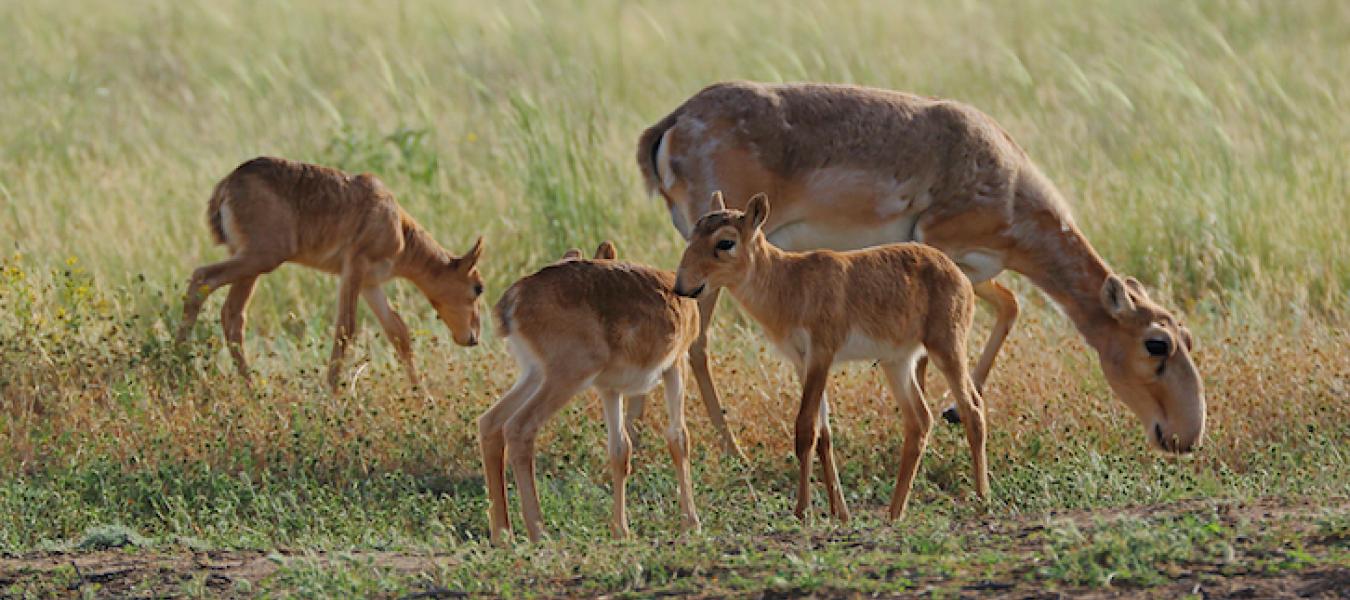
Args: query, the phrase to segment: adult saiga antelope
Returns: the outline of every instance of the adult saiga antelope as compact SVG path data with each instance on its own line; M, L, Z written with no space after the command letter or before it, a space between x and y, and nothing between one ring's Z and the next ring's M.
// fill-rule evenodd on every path
M715 84L699 92L640 136L637 158L647 185L664 197L677 230L688 240L696 218L710 210L709 199L716 190L724 191L732 208L742 208L753 193L766 192L774 199L774 211L763 227L769 242L788 251L821 248L846 250L893 242L919 241L936 247L952 257L973 283L975 295L995 305L996 322L973 373L976 388L980 390L1019 311L1016 298L994 278L1006 268L1023 274L1059 304L1097 354L1110 387L1140 419L1154 448L1185 453L1200 444L1206 420L1202 383L1190 356L1192 336L1169 312L1153 302L1136 279L1115 275L1080 232L1059 192L994 119L965 104L890 91L842 85L804 84L771 85L738 82ZM718 294L709 292L700 299L702 333L691 349L692 368L707 408L728 449L735 450L708 368L706 331Z
M695 223L677 271L675 292L693 299L726 288L764 330L771 343L795 365L803 388L795 426L795 448L800 467L795 515L804 520L810 500L809 485L813 450L820 454L831 514L846 521L849 515L840 487L832 449L828 410L823 398L830 368L836 362L855 360L876 361L885 375L903 417L904 439L898 478L890 506L890 518L902 516L933 419L915 379L919 357L926 352L946 378L953 392L972 454L976 491L983 500L988 494L984 405L966 369L965 344L973 319L974 296L969 281L949 257L933 247L915 243L883 245L844 253L826 250L803 253L784 252L766 241L762 228L771 212L764 193L752 197L745 211L726 210L721 193L713 193L713 210Z
M623 399L640 402L659 380L663 381L668 420L665 436L675 467L684 526L693 530L700 526L693 500L689 461L689 442L684 417L680 363L698 333L697 303L675 295L673 273L615 260L614 246L606 241L597 251L595 260L581 259L579 251L569 251L563 259L519 280L504 292L495 309L499 329L522 371L515 385L478 419L480 442L489 500L490 535L495 544L502 544L510 530L505 485L505 462L508 457L514 472L528 536L537 541L544 532L534 474L536 437L543 425L582 391L593 386L601 397L608 433L608 444L614 496L612 528L615 537L626 537L629 531L625 507L625 482L630 470L631 443Z
M328 385L335 390L345 350L357 331L356 306L358 296L364 298L393 344L413 387L419 384L408 327L388 301L380 285L394 277L408 278L431 302L441 320L450 328L455 342L464 346L477 345L480 331L479 306L484 284L476 266L484 249L481 236L467 254L456 258L443 249L401 208L381 181L371 174L349 175L332 168L262 156L243 163L217 184L209 202L207 218L216 243L227 245L231 258L195 269L186 292L183 318L176 336L179 345L186 340L208 294L225 285L232 286L221 313L226 341L241 377L251 379L242 346L246 307L259 276L271 272L287 261L341 275L335 336L327 377Z

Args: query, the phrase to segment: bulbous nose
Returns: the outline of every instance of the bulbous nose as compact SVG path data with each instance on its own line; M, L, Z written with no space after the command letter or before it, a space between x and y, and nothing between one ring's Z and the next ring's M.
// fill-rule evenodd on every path
M1200 437L1199 432L1184 434L1180 434L1167 431L1162 423L1154 423L1153 430L1154 439L1159 448L1167 452L1178 454L1187 454L1198 448Z

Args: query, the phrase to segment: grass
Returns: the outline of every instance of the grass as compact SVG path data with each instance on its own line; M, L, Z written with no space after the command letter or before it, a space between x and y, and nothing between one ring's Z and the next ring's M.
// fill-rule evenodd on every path
M723 591L727 594L955 591L968 584L1163 587L1209 564L1215 577L1344 568L1350 396L1350 213L1344 156L1350 153L1350 119L1340 105L1350 86L1341 72L1350 13L1342 2L922 3L905 8L859 1L725 6L718 3L400 3L397 8L298 1L278 4L142 2L115 12L93 2L0 5L0 90L0 556L61 550L81 553L280 552L268 577L221 583L206 572L173 587L173 594L392 595L439 588L519 595ZM336 289L331 278L292 267L265 278L249 311L248 350L262 379L252 392L235 380L215 319L202 319L188 354L171 351L183 282L195 266L219 258L202 221L210 186L243 159L267 153L379 173L413 215L456 252L485 235L489 302L514 279L573 247L614 239L624 257L670 268L682 246L659 201L645 198L631 157L638 133L706 83L726 78L847 81L965 99L999 119L1066 193L1086 234L1115 268L1140 277L1193 328L1209 398L1210 431L1202 452L1179 460L1154 454L1069 324L1022 280L1010 279L1026 308L990 380L992 500L986 510L973 503L963 436L944 426L929 446L906 521L889 527L879 520L897 469L900 429L879 375L859 364L831 379L843 483L858 522L797 524L788 511L795 469L786 414L795 403L795 379L727 300L715 327L715 372L733 425L751 457L745 466L721 459L697 401L690 397L697 497L706 531L678 538L671 479L653 410L629 492L636 542L607 542L608 482L599 409L588 399L559 417L542 440L541 487L551 542L503 551L488 549L473 419L512 383L515 368L493 335L481 349L455 348L411 285L388 286L413 328L431 399L410 391L369 314L353 362L369 362L349 392L335 398L321 390ZM1310 527L1216 516L1224 505L1302 505ZM1009 522L1024 530L1065 511L1075 516L1020 537L986 531ZM14 578L0 571L0 595L46 593ZM383 554L435 557L412 567ZM56 586L88 582L72 568ZM1113 517L1140 505L1157 511Z

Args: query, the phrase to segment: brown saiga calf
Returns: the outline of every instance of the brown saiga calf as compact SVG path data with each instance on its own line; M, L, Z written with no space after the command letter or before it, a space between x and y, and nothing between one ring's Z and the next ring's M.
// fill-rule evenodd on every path
M413 386L419 385L408 328L389 303L380 286L393 277L407 278L427 297L460 346L477 345L480 331L479 300L484 288L477 266L483 248L481 236L467 254L458 258L445 251L398 204L380 180L370 174L350 175L334 169L276 158L258 157L242 164L216 186L209 203L208 220L215 241L228 247L231 258L195 270L185 296L184 315L175 339L180 345L186 340L208 294L225 285L232 286L221 313L225 338L241 376L251 379L242 347L245 309L259 277L290 261L341 276L334 346L327 375L328 386L335 389L346 348L357 331L356 306L358 295L364 298L394 346Z
M614 247L608 242L600 246L593 261L582 259L578 251L569 251L563 259L519 280L505 292L495 309L500 331L522 371L515 385L478 419L480 442L489 500L490 533L495 544L503 544L510 531L505 484L505 461L509 457L519 492L526 529L532 541L542 537L542 516L535 484L535 439L543 425L587 387L595 387L602 401L608 433L608 445L614 492L612 531L617 538L629 534L625 504L625 482L630 470L632 444L625 419L624 397L631 402L643 398L659 381L663 381L668 420L665 438L673 460L680 490L679 502L685 528L698 529L688 458L689 440L684 418L680 363L699 331L697 303L675 295L673 273L614 260Z
M953 393L971 449L976 490L983 500L988 494L984 405L966 369L965 342L972 324L974 296L970 282L952 260L936 248L914 243L894 244L841 253L829 250L801 253L781 251L767 241L761 229L770 211L766 195L754 195L745 211L727 210L720 191L713 197L713 211L702 216L692 228L677 274L676 293L693 298L725 288L763 328L768 338L796 367L804 387L795 429L799 476L795 515L804 520L810 501L811 454L814 449L822 460L831 513L844 521L849 515L839 485L833 454L825 389L830 368L835 362L853 360L877 361L883 371L904 417L904 440L898 479L890 507L891 519L902 516L933 419L914 375L917 362L925 352L946 378Z

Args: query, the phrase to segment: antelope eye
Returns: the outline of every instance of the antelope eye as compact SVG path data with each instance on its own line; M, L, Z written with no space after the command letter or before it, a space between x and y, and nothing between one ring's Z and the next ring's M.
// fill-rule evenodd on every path
M473 289L475 296L481 296L484 290L483 283L478 283L474 285Z
M714 248L719 251L727 251L732 249L735 245L735 241L728 239L724 239L717 242Z
M1166 340L1146 340L1144 343L1146 350L1151 357L1164 357L1169 354L1170 346L1169 342Z

